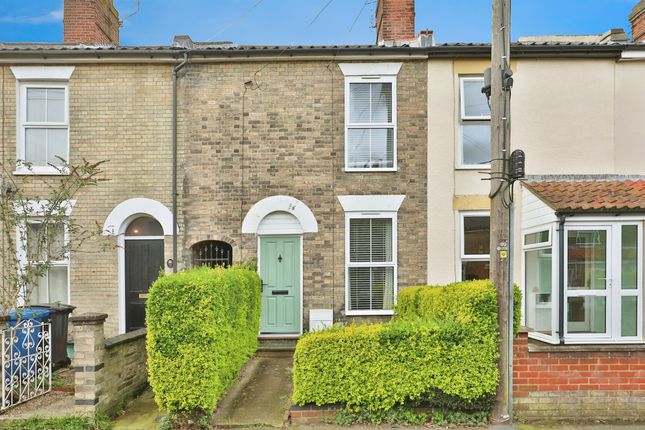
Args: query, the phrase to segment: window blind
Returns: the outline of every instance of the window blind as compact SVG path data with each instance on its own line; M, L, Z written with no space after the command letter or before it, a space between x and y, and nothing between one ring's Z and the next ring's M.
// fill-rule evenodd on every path
M388 310L393 308L394 296L394 260L392 242L392 220L388 218L356 218L350 220L348 278L350 310Z

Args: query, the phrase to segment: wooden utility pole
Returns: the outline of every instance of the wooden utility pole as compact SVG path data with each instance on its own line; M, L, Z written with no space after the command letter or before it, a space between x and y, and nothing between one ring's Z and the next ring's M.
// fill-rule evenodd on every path
M507 80L507 72L510 72L510 0L492 0L491 94L490 98L491 114L491 197L490 266L490 277L497 289L498 299L499 345L499 365L500 379L492 419L498 423L511 420L509 357L511 337L509 333L509 303L510 299L509 276L509 212L507 205L509 183L505 180L508 176L508 160L510 156L510 91Z

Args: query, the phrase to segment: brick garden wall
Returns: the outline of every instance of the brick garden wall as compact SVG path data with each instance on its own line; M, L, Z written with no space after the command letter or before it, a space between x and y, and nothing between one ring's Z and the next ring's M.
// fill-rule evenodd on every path
M72 317L71 321L74 326L74 356L73 365L75 373L75 402L76 412L91 415L98 411L109 414L115 412L118 407L136 396L146 387L148 382L147 375L146 330L142 329L108 339L104 338L104 324L107 314L88 313Z
M524 421L565 420L642 420L645 413L645 348L638 346L619 345L610 347L593 345L585 346L552 346L528 341L528 332L521 332L515 340L513 378L514 410L519 419Z

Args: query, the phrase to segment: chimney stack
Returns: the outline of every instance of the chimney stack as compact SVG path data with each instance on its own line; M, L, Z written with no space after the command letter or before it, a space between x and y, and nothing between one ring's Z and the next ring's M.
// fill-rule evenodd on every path
M633 43L645 43L645 0L641 0L632 10L629 16L629 20L631 24L632 30L632 39Z
M415 0L378 0L376 10L376 19L377 41L377 45L399 45L408 43L415 40Z
M118 13L113 4L113 0L64 0L64 15L63 19L64 35L64 43L93 45L96 44L119 44L119 29L120 25Z

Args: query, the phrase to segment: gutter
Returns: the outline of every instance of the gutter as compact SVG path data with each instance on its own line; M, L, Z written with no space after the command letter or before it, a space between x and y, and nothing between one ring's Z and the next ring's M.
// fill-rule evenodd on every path
M177 74L188 62L188 51L184 51L182 61L173 67L172 74L172 209L173 237L172 241L173 263L172 265L173 273L177 272L177 192L177 107Z

